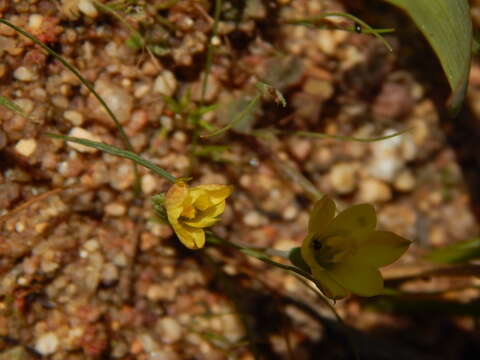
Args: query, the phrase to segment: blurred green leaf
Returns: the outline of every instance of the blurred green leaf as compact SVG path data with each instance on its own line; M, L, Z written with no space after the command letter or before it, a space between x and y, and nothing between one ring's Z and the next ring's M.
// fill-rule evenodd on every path
M469 11L468 0L383 0L405 10L427 39L438 57L446 75L452 91L448 104L451 113L454 114L458 112L464 99L468 78L470 66L472 46L472 26Z
M430 261L441 263L456 263L465 262L476 258L480 258L480 238L474 238L469 240L463 241L431 251L426 257Z

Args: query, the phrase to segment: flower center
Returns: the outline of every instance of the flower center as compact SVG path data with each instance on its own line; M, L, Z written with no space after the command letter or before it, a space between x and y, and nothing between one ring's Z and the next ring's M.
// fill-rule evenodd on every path
M316 237L313 238L310 246L313 251L316 262L321 266L326 269L330 268L334 265L343 261L354 253L356 248L353 241L352 241L347 238L339 236L333 236L323 239Z
M187 205L189 206L185 206L180 216L186 218L190 219L194 219L197 214L197 209L192 205Z

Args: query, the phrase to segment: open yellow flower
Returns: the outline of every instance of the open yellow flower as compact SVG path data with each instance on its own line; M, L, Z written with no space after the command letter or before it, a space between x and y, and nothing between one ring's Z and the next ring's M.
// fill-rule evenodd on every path
M198 249L203 247L205 243L205 233L203 228L211 226L218 220L218 216L223 213L225 206L225 200L232 192L232 186L211 184L205 185L201 185L189 188L187 184L183 181L179 181L170 188L165 197L165 206L168 220L181 242L187 247L191 249Z
M343 298L351 292L361 296L372 296L381 294L383 289L383 279L378 268L389 264L397 260L408 248L411 242L388 231L375 231L377 221L375 211L372 205L366 204L355 205L341 212L335 217L336 206L331 198L325 196L315 204L310 217L308 233L301 247L301 255L323 293L333 299Z

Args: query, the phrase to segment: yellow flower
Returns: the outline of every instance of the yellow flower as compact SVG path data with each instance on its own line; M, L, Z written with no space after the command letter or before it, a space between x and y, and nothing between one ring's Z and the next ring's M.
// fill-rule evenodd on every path
M181 242L187 247L191 249L198 249L203 247L205 243L205 233L203 228L211 226L218 220L218 216L223 213L225 206L225 200L232 192L232 187L225 185L201 185L189 188L187 184L182 181L178 181L168 191L165 198L165 204L168 220Z
M335 217L336 206L331 198L325 196L315 204L310 217L308 233L301 247L301 255L323 293L333 299L343 298L351 292L361 296L372 296L381 294L383 289L383 279L378 268L389 264L397 260L408 248L411 242L388 231L375 231L376 221L377 221L375 211L372 205L366 204L355 205L341 212Z

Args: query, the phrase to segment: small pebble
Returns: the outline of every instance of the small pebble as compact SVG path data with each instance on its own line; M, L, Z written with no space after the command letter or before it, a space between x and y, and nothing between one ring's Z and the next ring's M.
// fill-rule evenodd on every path
M117 85L116 83L107 79L101 78L95 82L95 89L103 99L121 124L124 125L130 121L133 104L134 99L129 90ZM113 125L112 119L106 112L104 108L100 105L96 99L90 98L89 101L93 109L92 116L93 117L108 125Z
M261 214L256 211L249 211L248 213L244 215L243 220L243 221L247 226L256 227L264 224L265 223L265 219Z
M97 240L95 239L91 239L87 241L83 244L84 249L90 252L94 252L99 249L99 244Z
M79 126L83 124L84 120L84 118L82 114L76 111L72 110L66 110L63 115L65 119L75 126Z
M69 134L70 135L68 136L81 138L89 140L94 141L100 142L100 138L97 135L93 134L89 131L79 127L75 127L70 130ZM98 150L94 148L71 142L68 142L67 145L80 152L85 153L96 153Z
M151 90L151 86L148 84L140 83L142 84L136 84L135 88L134 93L135 98L142 98L148 94Z
M296 218L299 212L297 207L293 205L291 205L286 207L282 214L282 217L286 220L292 220Z
M106 214L110 215L111 216L115 216L117 217L125 215L126 211L126 207L124 204L115 202L107 205L106 204L105 210Z
M177 81L174 75L171 71L165 70L155 79L154 86L154 91L163 95L170 96L171 96L175 93L177 86Z
M58 338L56 334L52 332L49 332L44 334L36 341L35 346L35 350L39 352L42 356L47 356L55 353L59 344L59 342Z
M32 155L35 151L37 146L37 143L35 139L23 139L19 141L18 141L16 145L15 146L15 150L20 154L26 157L28 157Z
M331 169L329 178L332 186L335 191L340 194L346 194L352 192L355 188L357 184L357 180L356 176L357 168L356 164L348 163L338 163Z
M101 278L104 283L110 284L117 281L119 277L119 272L117 267L112 263L108 263L103 266L102 271Z
M20 98L15 100L14 103L19 106L22 110L24 112L27 114L30 114L34 108L34 102L29 99L24 98Z
M78 8L81 12L89 17L94 18L98 15L98 12L95 6L91 0L79 0L78 3Z
M143 176L141 180L141 186L143 193L147 194L148 195L152 194L155 191L156 187L156 181L154 176L150 174L147 174Z
M415 186L416 182L416 180L412 173L408 170L403 170L396 178L394 184L395 189L399 191L407 192L413 190Z
M24 66L20 66L14 71L13 76L18 80L25 82L31 82L37 79L37 74L30 69Z
M368 203L383 202L390 200L392 195L390 187L384 182L380 180L372 178L370 178L362 181L360 184L358 197L359 201Z
M298 160L302 160L302 161L306 159L310 153L312 148L312 142L308 139L293 138L289 143L289 148L292 153Z
M38 14L34 14L30 15L28 23L29 28L34 31L40 29L43 23L44 18L42 15Z
M183 337L183 328L174 318L170 317L164 317L158 321L156 325L156 329L160 334L161 338L164 343L173 343L179 340Z

